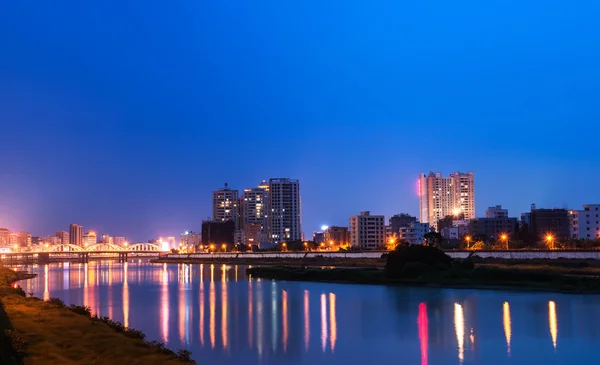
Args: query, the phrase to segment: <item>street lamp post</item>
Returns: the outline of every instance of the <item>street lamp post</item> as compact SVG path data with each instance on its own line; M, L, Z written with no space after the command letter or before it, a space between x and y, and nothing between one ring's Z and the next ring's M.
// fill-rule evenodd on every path
M551 234L547 234L546 237L546 241L548 245L548 246L552 251L554 248L554 236Z
M500 236L502 242L504 242L506 246L506 250L510 249L509 248L509 242L508 235L504 233Z
M470 247L471 237L472 236L468 235L466 237L465 235L465 240L467 244L467 249L471 248Z

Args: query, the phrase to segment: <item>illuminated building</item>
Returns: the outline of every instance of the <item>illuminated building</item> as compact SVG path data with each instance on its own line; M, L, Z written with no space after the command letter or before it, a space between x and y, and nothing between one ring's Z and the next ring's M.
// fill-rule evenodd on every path
M0 248L10 248L10 232L8 229L4 228L0 228Z
M331 226L327 228L324 233L324 242L328 245L332 245L337 247L345 245L349 243L349 231L348 227Z
M112 238L113 242L113 244L120 246L124 246L125 242L126 242L125 237L120 236L118 237L114 237Z
M10 233L10 241L9 243L12 248L16 247L21 248L31 247L32 243L32 237L30 233L26 232L14 232Z
M463 215L465 220L469 220L475 217L475 205L474 176L474 172L462 173L456 172L447 177L442 177L441 173L435 173L431 172L427 175L421 174L418 181L418 192L420 200L420 221L423 223L428 223L436 229L439 220L451 215Z
M425 235L430 232L430 225L427 223L411 222L407 226L398 228L397 236L398 240L406 242L410 244L419 244L424 242Z
M72 245L79 246L83 246L83 227L77 224L72 224L70 225L69 238L69 243Z
M112 237L108 234L105 233L101 235L101 241L102 243L113 244L113 237Z
M584 210L573 210L569 211L570 223L570 237L578 239L590 239L600 238L600 204L589 204L583 206Z
M266 228L266 223L268 208L268 202L269 184L264 180L255 188L249 189L245 189L242 195L241 203L243 232L241 238L246 245L257 245L260 232Z
M90 246L97 244L97 237L96 233L92 231L89 231L85 234L84 234L82 238L83 244L85 247Z
M65 245L70 243L69 236L69 232L68 232L60 230L56 232L56 236L59 240L59 244L65 244Z
M288 241L302 240L301 217L301 204L299 182L298 180L286 178L271 178L269 181L269 207L270 211L267 215L269 244L273 246Z
M229 189L226 182L224 188L213 192L212 201L212 222L220 222L233 221L236 228L239 226L238 191L236 190Z
M180 239L180 244L184 246L195 247L201 244L201 235L192 231L186 231L185 233L181 234Z
M358 247L362 249L377 249L385 246L386 229L385 228L384 215L370 215L370 211L364 211L358 215L350 217L350 244L354 247Z
M61 240L59 237L55 236L48 236L45 240L46 243L50 245L59 245L61 244Z

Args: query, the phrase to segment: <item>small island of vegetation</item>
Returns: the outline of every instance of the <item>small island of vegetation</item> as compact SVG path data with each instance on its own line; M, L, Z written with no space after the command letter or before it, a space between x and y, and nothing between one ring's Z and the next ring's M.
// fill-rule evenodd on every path
M576 293L600 293L600 277L563 268L547 266L521 268L517 266L504 265L494 266L478 264L474 258L462 259L453 259L441 250L431 246L402 244L388 254L384 268L320 268L277 266L268 267L264 266L246 269L248 274L260 278L296 281L315 281L345 283L402 285L465 288L506 288Z

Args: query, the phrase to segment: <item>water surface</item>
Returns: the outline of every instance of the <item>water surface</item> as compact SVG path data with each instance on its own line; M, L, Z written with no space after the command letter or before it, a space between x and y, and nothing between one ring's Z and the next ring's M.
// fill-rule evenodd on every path
M126 263L110 262L91 262L87 264L57 264L27 267L30 271L40 274L37 278L21 283L25 290L41 298L59 297L67 303L85 304L100 316L107 316L146 333L149 338L165 342L171 349L188 348L199 364L237 364L423 364L600 364L600 296L479 290L435 289L274 281L247 278L244 266L155 264L137 260Z

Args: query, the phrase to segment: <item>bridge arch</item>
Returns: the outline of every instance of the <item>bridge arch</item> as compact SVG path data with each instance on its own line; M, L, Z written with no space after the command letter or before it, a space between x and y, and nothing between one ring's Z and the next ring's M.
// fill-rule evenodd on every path
M82 247L70 244L61 244L57 245L53 245L49 247L49 252L83 252L84 250Z
M146 243L137 243L128 247L129 252L130 251L145 251L154 252L161 251L161 249L158 245L154 244Z
M114 244L108 243L99 243L88 246L85 250L89 252L98 251L124 251L126 250L122 247Z

